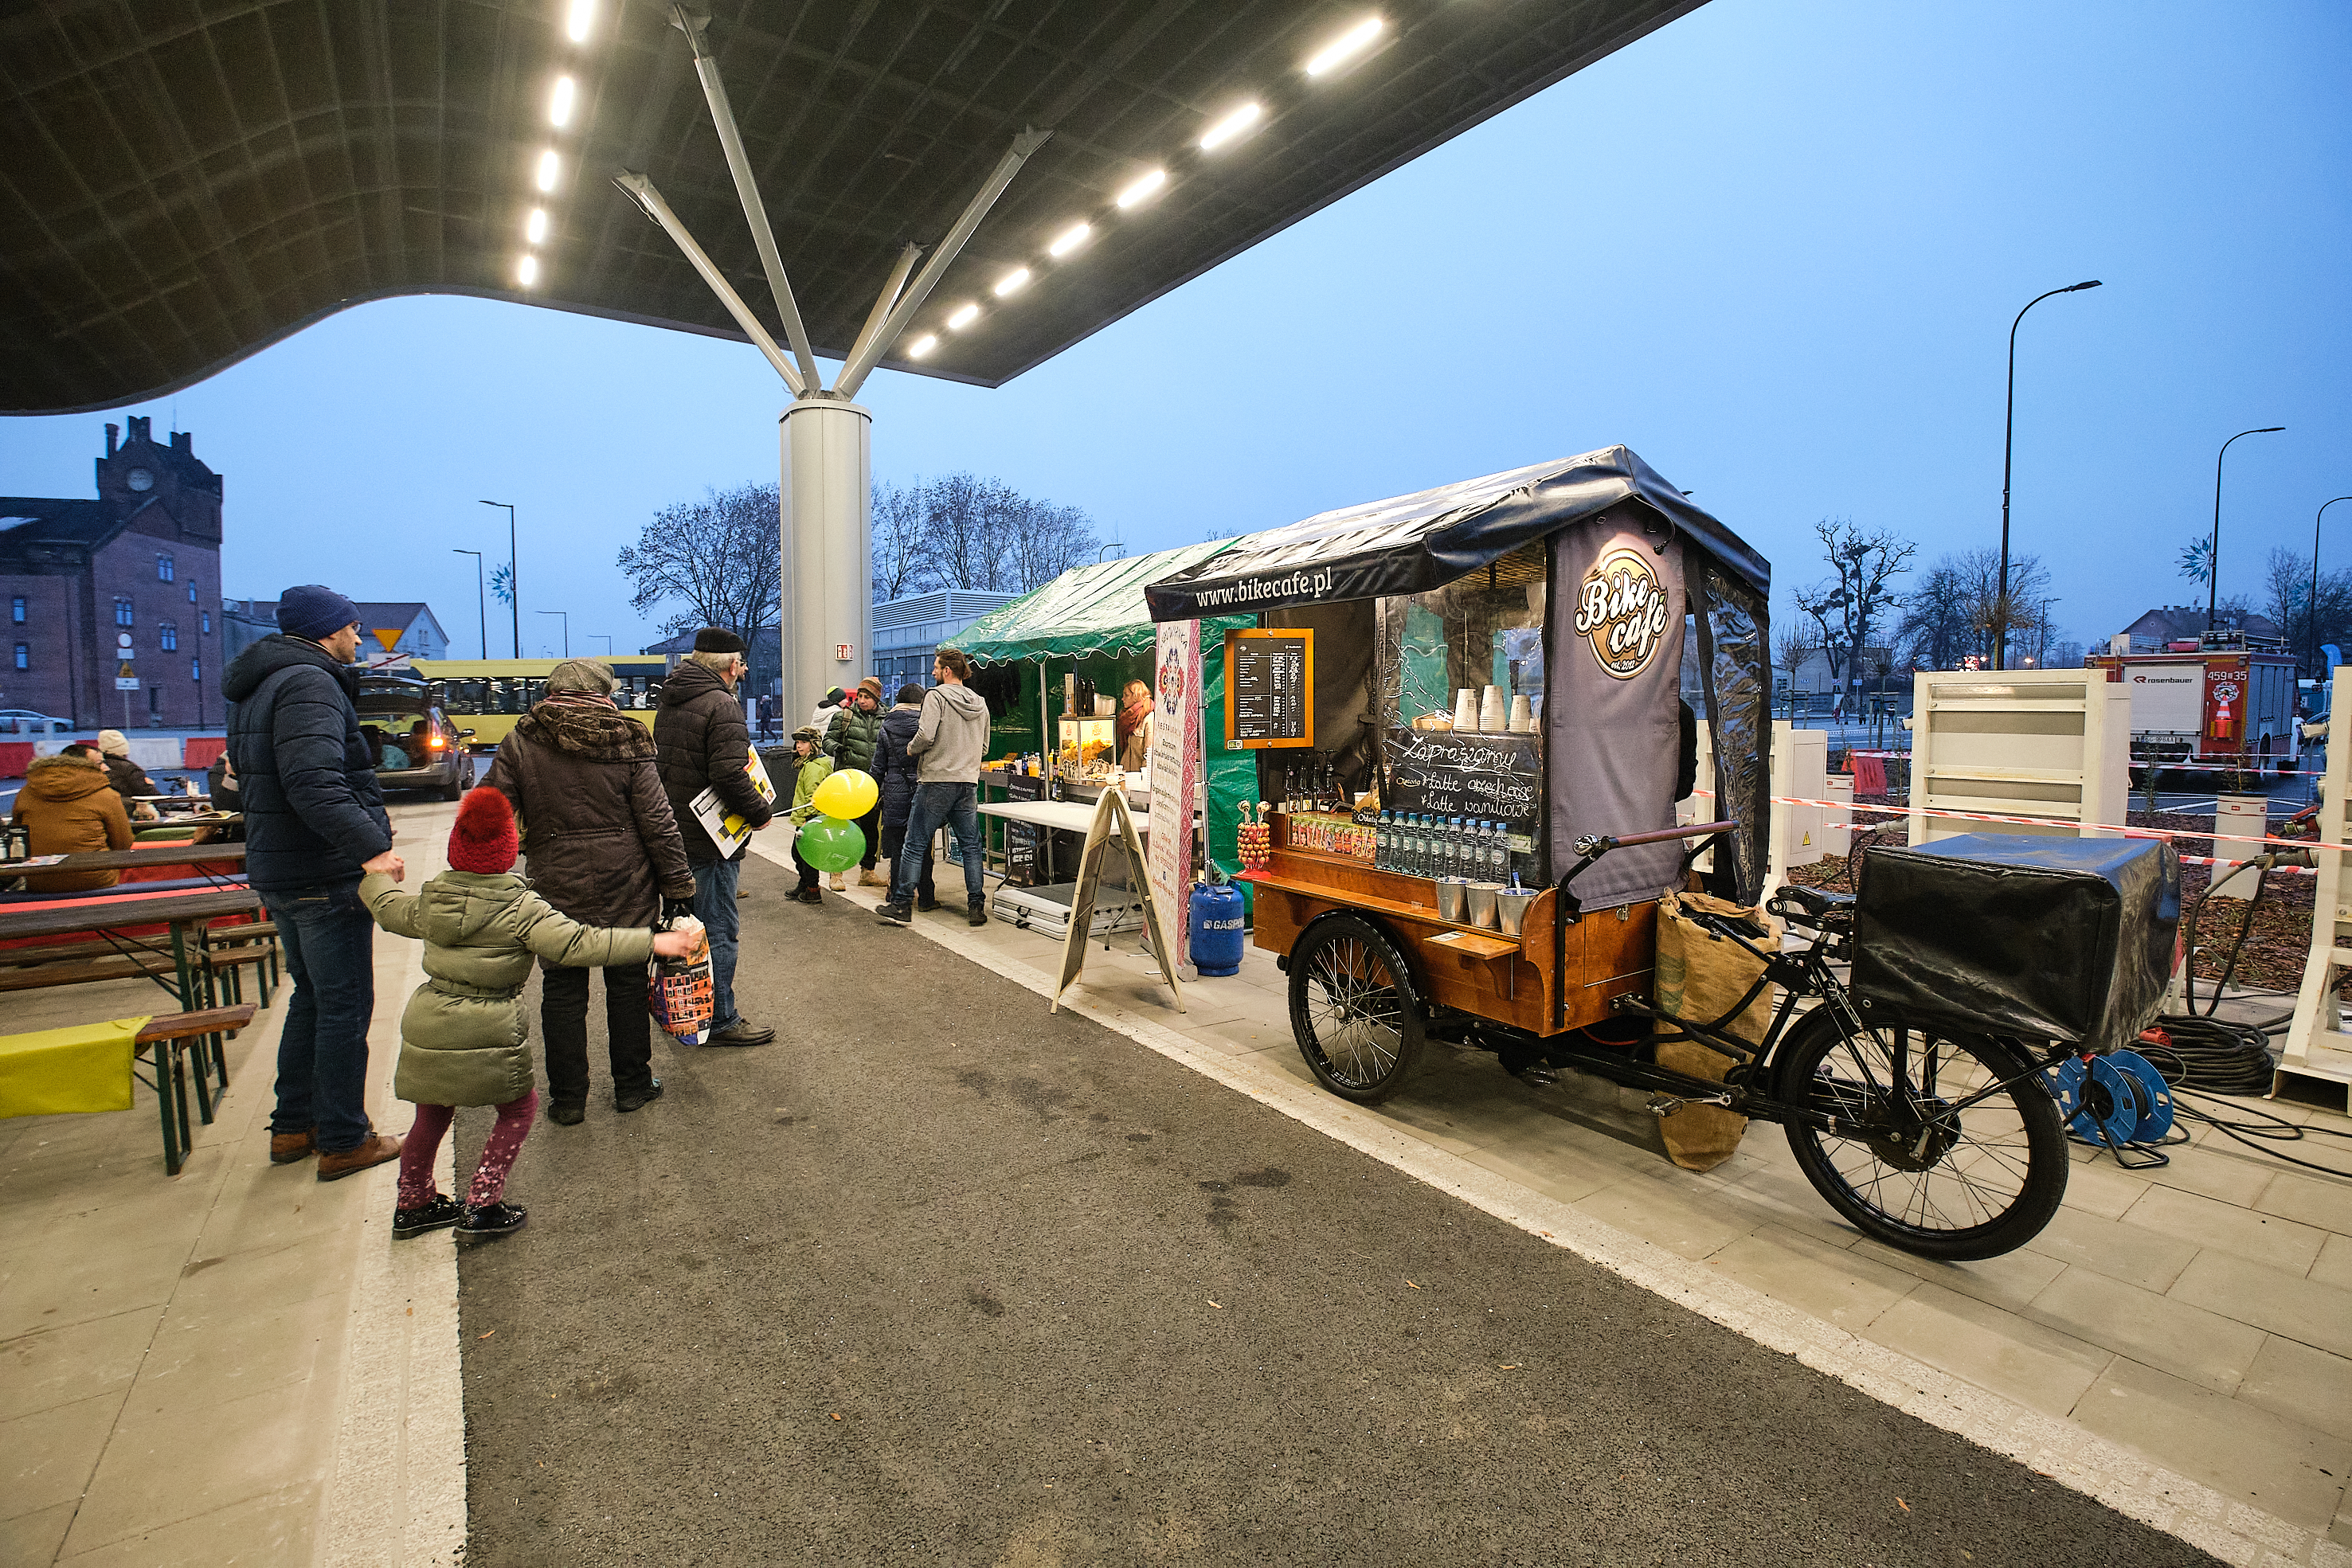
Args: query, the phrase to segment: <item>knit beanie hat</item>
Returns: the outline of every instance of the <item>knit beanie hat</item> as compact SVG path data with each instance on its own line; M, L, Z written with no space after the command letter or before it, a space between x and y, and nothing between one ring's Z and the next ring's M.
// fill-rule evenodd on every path
M564 693L583 693L597 695L608 695L615 689L617 681L608 666L595 659L582 657L564 661L554 667L546 679L545 690L551 695Z
M121 730L109 728L100 731L96 742L98 749L103 754L128 758L129 754L128 737Z
M483 786L469 790L463 798L447 846L447 860L452 870L485 874L496 874L511 871L520 848L512 810L505 795L494 787Z
M845 703L847 695L844 688L835 685L826 691L820 705L822 706L840 706Z
M280 631L289 635L316 642L362 620L356 605L344 596L322 585L304 585L284 590L276 613Z
M871 695L878 706L882 702L883 693L883 684L878 676L870 675L864 678L859 682L858 690Z

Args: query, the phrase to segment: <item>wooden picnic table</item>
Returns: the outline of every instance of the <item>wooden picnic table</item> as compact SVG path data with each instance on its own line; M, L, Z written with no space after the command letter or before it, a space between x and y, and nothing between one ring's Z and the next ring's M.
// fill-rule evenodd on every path
M148 895L111 894L100 889L89 899L0 906L0 942L74 935L110 933L143 925L168 925L181 1008L194 1011L197 994L190 957L190 932L201 932L208 922L229 915L259 914L263 901L247 886L228 886ZM104 852L118 854L138 853L134 852Z
M191 842L161 842L119 851L110 850L69 853L58 864L38 868L35 874L99 871L124 871L153 866L205 863L244 863L247 845ZM0 873L5 873L6 862L0 862Z

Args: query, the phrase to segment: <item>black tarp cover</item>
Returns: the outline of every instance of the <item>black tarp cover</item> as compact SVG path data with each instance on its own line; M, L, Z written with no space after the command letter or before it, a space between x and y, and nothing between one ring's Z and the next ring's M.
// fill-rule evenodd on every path
M1759 554L1622 444L1392 498L1327 512L1288 526L1245 537L1233 548L1146 587L1152 620L1178 621L1282 607L1429 591L1493 562L1512 549L1630 499L1643 503L1759 596L1769 591L1769 565Z
M2169 845L2151 841L1970 833L1909 849L1873 849L1865 857L1856 912L1853 990L1870 1018L1888 1014L1965 1032L2054 1040L2103 1051L2129 1045L2156 1013L2169 977L2180 906L2180 862Z

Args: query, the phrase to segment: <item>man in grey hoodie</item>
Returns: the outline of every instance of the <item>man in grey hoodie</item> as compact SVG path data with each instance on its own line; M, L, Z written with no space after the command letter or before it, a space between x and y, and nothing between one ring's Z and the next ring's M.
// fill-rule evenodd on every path
M962 854L968 904L968 924L975 927L988 923L976 808L976 783L990 736L987 703L966 685L971 662L960 650L941 649L934 658L935 686L925 695L916 732L906 747L919 768L904 845L894 865L888 899L877 911L882 924L909 925L913 895L918 883L928 882L931 838L942 824L951 826Z

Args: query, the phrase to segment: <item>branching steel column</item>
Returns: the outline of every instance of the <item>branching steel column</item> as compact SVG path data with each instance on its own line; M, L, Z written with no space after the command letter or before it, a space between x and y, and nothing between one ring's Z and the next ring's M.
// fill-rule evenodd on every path
M922 247L910 242L906 245L850 350L848 359L853 361L882 328L892 307L897 303L914 264L922 253Z
M935 251L917 278L891 311L880 330L872 334L845 365L835 382L835 393L844 399L854 398L863 381L897 339L1020 168L1054 133L1029 129L1014 138L1011 146Z
M646 176L624 170L614 177L614 183L632 198L651 219L663 227L756 346L764 354L794 397L802 396L806 384L780 348L673 212Z
M823 388L807 331L797 308L719 71L702 35L708 18L679 5L672 6L672 16L689 42L712 118L786 333L799 364L801 379L811 391Z

